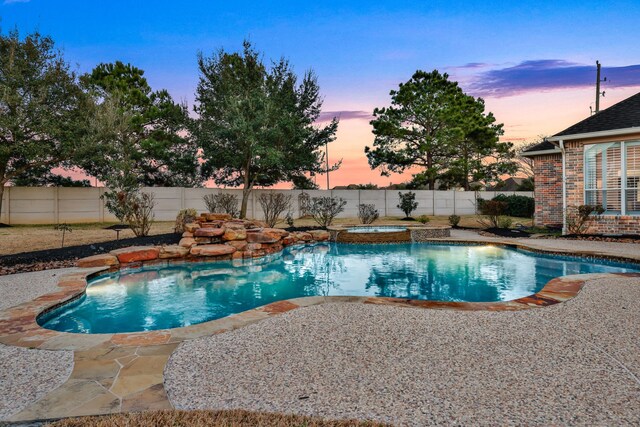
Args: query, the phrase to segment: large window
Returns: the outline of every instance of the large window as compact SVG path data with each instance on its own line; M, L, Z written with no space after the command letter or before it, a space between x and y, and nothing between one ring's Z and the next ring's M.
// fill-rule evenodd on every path
M585 192L584 196L585 204L603 206L608 214L640 215L640 142L617 142L611 143L584 145L584 182Z

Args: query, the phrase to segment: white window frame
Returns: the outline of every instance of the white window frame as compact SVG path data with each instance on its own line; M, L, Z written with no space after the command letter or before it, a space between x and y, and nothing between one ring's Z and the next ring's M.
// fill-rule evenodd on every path
M633 211L627 212L627 191L631 188L628 188L627 171L627 146L633 146L640 145L640 141L636 140L632 141L612 141L604 143L590 144L583 145L583 201L586 205L587 199L587 191L592 189L587 189L587 168L586 155L588 150L593 147L598 146L610 145L620 143L620 211L605 211L603 215L623 215L640 216L640 211ZM604 192L602 194L603 205L606 206L606 174L607 170L606 147L603 151L602 162L602 188L596 190ZM635 187L630 189L636 189Z

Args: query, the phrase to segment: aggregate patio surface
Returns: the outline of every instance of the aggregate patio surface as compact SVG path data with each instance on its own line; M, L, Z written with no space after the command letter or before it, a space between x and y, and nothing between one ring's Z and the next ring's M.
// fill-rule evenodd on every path
M25 329L26 333L2 338L5 343L50 349L46 350L2 346L15 353L0 353L13 361L16 352L30 352L44 360L20 357L21 370L0 362L0 419L29 420L63 416L172 408L244 408L321 415L332 418L353 417L377 419L407 425L437 423L638 425L640 420L640 278L593 275L577 298L570 299L582 285L573 280L558 281L553 291L517 303L504 303L500 312L468 311L467 307L352 298L342 300L365 304L328 303L317 297L294 303L284 301L234 317L192 327L156 333L78 337L74 333L62 336ZM587 253L640 259L640 245L539 239L495 239L456 229L447 241L483 241L525 244L535 249ZM30 281L25 273L1 278L0 296L3 300L9 285L14 295L1 309L57 289L42 271ZM381 304L457 309L459 311L400 308ZM566 302L539 309L523 309L547 303L553 299ZM81 270L71 270L71 285L77 288ZM493 310L496 306L489 303L482 309ZM27 383L30 393L20 391ZM55 348L76 350L48 351ZM59 364L48 370L49 363Z
M298 309L236 331L186 342L174 352L165 370L165 385L171 401L179 409L231 408L317 415L332 418L369 419L403 425L640 425L640 287L635 279L616 279L590 284L573 300L540 309L511 312L473 312L408 308L404 309L378 305L328 304Z
M73 366L73 351L49 351L10 346L0 344L0 420L5 419L29 405L64 383L71 373ZM73 269L58 269L0 277L0 309L4 309L33 299L41 295L56 291L58 278Z

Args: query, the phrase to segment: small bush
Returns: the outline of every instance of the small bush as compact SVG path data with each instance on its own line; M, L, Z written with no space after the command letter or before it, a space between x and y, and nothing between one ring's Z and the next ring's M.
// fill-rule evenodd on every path
M203 199L210 213L223 213L228 214L235 218L239 216L239 200L236 195L225 193L219 193L214 195L212 194L204 196Z
M497 223L498 228L507 229L511 228L511 226L513 222L512 218L511 218L507 216L503 216L498 218Z
M154 219L153 209L155 205L154 195L150 193L141 192L134 195L131 200L130 212L127 216L127 223L136 236L139 237L147 236L149 232Z
M459 224L461 220L461 217L457 215L453 214L455 215L450 215L448 219L449 223L452 227L457 227Z
M105 205L110 212L116 216L121 223L126 223L137 237L147 236L154 219L153 209L155 205L154 195L150 193L141 192L137 190L110 190L104 194Z
M292 215L292 212L288 212L285 218L285 220L288 226L290 227L294 227L295 224L294 219Z
M206 206L209 213L215 213L217 210L217 201L214 194L208 194L203 197Z
M491 200L505 202L507 205L505 211L505 215L515 217L530 218L533 216L535 209L535 203L534 198L520 195L508 195L500 194Z
M418 207L418 202L415 201L416 193L412 192L403 193L399 192L400 202L397 206L398 210L399 209L404 213L406 217L410 217L411 213Z
M198 215L196 209L186 209L180 210L176 218L174 229L174 233L183 233L185 230L185 226L186 224L195 222Z
M479 223L485 227L492 228L498 228L498 222L500 217L504 215L506 211L507 203L502 201L492 200L487 200L479 199L477 204L479 213L481 216L478 220Z
M120 223L126 223L126 218L128 214L130 204L130 200L136 190L108 190L102 197L105 202L105 206L109 212L113 214L117 218Z
M573 206L569 206L567 209L566 221L567 225L567 230L569 234L584 234L588 229L588 221L592 214L601 215L605 210L602 206L596 205L582 205L577 207Z
M348 203L341 198L327 197L315 197L311 199L311 204L309 210L314 219L320 226L325 227L331 225L336 216L341 212L344 211L344 206Z
M423 224L429 223L430 222L430 218L429 217L425 215L421 215L421 216L417 218L417 222L418 221Z
M292 197L293 196L278 192L261 193L258 197L258 201L260 204L264 213L264 217L265 221L269 227L273 227L276 225L281 214L289 210L291 206Z
M358 204L358 216L362 224L371 224L379 218L379 213L374 204Z

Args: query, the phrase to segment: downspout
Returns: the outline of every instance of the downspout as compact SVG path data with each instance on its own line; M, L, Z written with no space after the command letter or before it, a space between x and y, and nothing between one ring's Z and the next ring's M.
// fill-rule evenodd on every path
M563 140L559 140L559 147L561 151L562 155L562 190L563 218L563 222L562 233L563 235L567 234L567 209L566 186L566 155L565 148Z

